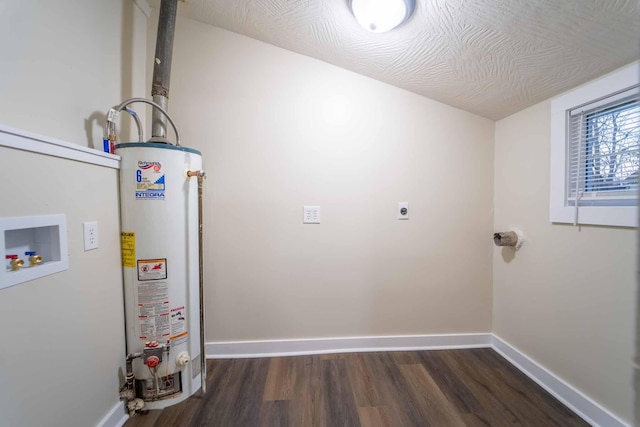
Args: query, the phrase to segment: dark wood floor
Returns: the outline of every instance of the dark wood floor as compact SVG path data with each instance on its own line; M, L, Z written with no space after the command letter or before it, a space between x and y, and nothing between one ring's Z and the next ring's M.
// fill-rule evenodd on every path
M428 426L589 426L583 421L491 349L385 352L249 359L208 360L208 391L204 397L196 396L162 411L152 411L129 420L124 427L207 426L239 427L262 426L321 427L358 426L391 426L395 427Z

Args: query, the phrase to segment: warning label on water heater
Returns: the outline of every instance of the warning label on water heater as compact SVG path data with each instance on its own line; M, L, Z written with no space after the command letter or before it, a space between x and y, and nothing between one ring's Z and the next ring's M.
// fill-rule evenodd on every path
M184 305L179 307L173 308L171 310L171 334L170 339L173 345L177 345L182 343L186 341L188 333L186 325L186 309Z
M142 340L168 340L170 335L170 308L168 294L169 289L167 282L146 282L137 284L138 296L138 317L140 332L139 338Z
M138 161L135 177L136 181L136 190L135 194L137 200L165 200L165 177L161 162L142 161Z
M162 280L167 278L167 262L166 258L164 259L137 260L138 272L138 281L158 280Z

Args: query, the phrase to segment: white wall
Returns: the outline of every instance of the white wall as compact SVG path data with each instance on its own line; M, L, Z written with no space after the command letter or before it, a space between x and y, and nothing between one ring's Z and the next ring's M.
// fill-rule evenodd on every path
M0 388L0 425L13 427L60 426L95 426L118 402L119 377L122 373L125 355L117 187L117 170L8 148L0 146L0 178L3 182L0 217L63 213L67 215L69 247L69 270L50 276L0 290L0 322L3 331L0 349L0 368L3 384ZM2 55L0 70L0 123L85 146L102 149L101 134L105 110L125 98L137 95L145 72L131 59L136 55L146 57L146 20L131 0L113 1L62 0L53 2L32 0L2 2L0 6L0 51ZM84 253L82 243L82 221L97 220L99 224L100 249ZM136 31L140 39L132 40Z
M132 58L145 58L146 36L142 37L134 27L134 20L139 26L146 23L140 19L141 12L131 0L109 1L58 0L54 1L33 0L4 1L0 6L0 51L2 55L0 70L0 123L101 150L102 150L102 128L108 108L134 95L140 95L140 81L145 71L137 64L133 67ZM122 128L127 132L129 127L128 118L123 116Z
M526 235L526 243L516 255L509 249L494 248L493 331L499 336L630 424L633 412L632 366L634 330L636 247L637 233L636 229L563 225L549 223L550 102L546 101L497 122L495 141L495 230L505 230L512 226L519 226Z
M491 263L493 143L494 122L303 56L188 19L178 18L169 107L187 146L202 150L208 177L206 184L205 226L207 341L353 336L485 332L491 331ZM322 224L302 225L302 205L321 205ZM411 220L396 220L396 203L409 201Z
M3 344L0 350L0 369L3 385L0 389L0 425L13 427L60 426L84 427L94 425L118 402L119 381L123 375L124 335L122 284L119 251L119 220L117 186L117 170L8 148L0 146L0 169L4 182L9 177L25 177L11 180L15 184L3 186L3 201L0 205L0 217L24 216L65 213L67 217L69 252L69 270L0 290L0 320ZM87 252L83 251L82 221L95 221L99 224L100 248Z

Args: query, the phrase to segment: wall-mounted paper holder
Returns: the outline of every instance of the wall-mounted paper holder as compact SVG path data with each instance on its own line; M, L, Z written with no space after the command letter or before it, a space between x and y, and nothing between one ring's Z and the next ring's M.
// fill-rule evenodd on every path
M520 249L524 242L524 237L521 231L517 230L510 230L512 231L498 232L494 233L493 237L495 245L501 247L514 247L516 251Z

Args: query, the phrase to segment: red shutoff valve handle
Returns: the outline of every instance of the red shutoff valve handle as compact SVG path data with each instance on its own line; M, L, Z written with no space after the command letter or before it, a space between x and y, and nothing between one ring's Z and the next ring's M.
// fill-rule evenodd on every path
M158 366L160 362L159 358L156 356L150 356L145 362L146 365L150 368L154 368Z

